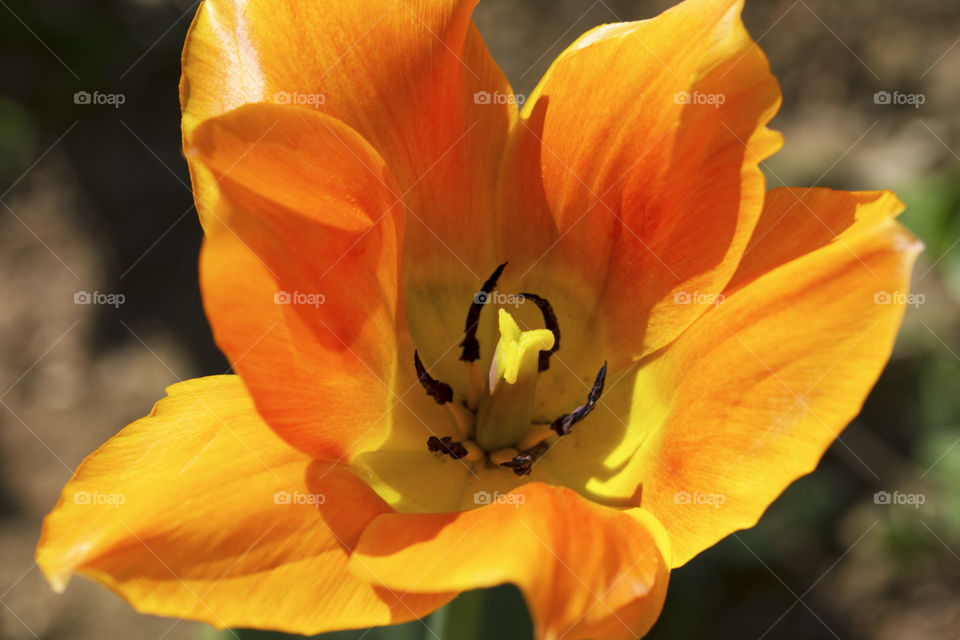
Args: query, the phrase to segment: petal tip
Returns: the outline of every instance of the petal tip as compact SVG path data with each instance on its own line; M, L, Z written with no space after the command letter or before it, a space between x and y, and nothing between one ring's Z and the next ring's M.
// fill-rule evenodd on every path
M55 562L50 559L50 550L42 546L42 542L37 548L35 555L35 562L54 592L59 593L64 592L72 576L73 571L73 567L65 567L63 562Z

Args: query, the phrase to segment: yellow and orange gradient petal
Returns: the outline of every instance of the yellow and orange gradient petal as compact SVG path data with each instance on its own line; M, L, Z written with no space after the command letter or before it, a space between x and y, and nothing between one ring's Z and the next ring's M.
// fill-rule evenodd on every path
M56 589L63 589L72 573L79 573L107 585L141 612L200 620L217 627L271 628L309 634L330 630L396 623L421 617L452 599L453 594L405 594L356 578L348 569L349 549L364 528L387 509L381 501L372 499L345 467L334 466L308 490L304 479L312 460L280 440L258 416L238 376L215 376L173 384L151 414L129 426L85 460L65 489L55 510L45 521L36 561ZM316 508L317 496L327 496L323 513Z
M890 355L904 311L903 305L877 303L885 293L907 292L913 262L923 245L893 219L904 207L892 194L881 192L848 193L822 189L775 189L769 193L758 228L734 277L714 305L671 346L644 363L621 383L632 390L629 426L635 452L618 477L605 485L592 485L599 494L629 495L641 481L644 505L670 529L673 567L680 565L734 531L753 526L766 508L793 480L813 470L828 447L856 415ZM582 432L558 448L543 464L559 473L592 443Z
M306 108L257 103L204 122L195 131L186 152L196 166L216 180L200 263L201 289L215 339L245 381L263 418L287 441L313 457L334 459L349 455L362 439L388 427L402 316L399 279L404 219L395 181L380 155L358 134L338 120Z
M593 504L567 489L532 482L488 507L455 513L385 515L375 520L363 533L351 557L351 567L356 574L400 592L465 590L513 582L523 590L540 638L585 638L630 639L646 633L657 619L666 594L668 568L663 558L669 549L669 539L661 524L643 509L615 510Z
M763 53L748 35L739 17L742 1L684 1L652 21L600 26L584 35L558 57L527 102L513 133L501 173L501 205L494 220L503 257L512 260L513 273L527 274L522 290L540 292L564 305L563 282L576 282L576 311L557 308L567 327L599 325L591 341L574 341L573 348L592 352L600 346L612 354L613 369L650 353L670 342L705 310L705 304L677 305L671 303L678 290L719 294L734 273L761 212L766 184L757 164L780 148L781 136L765 127L780 105L780 90ZM514 217L523 213L525 233L518 233ZM567 351L566 362L577 363L581 354Z
M271 0L211 0L203 3L192 25L184 51L181 97L185 143L189 146L193 130L205 120L249 103L301 104L330 115L359 133L381 154L396 175L398 184L415 216L409 222L410 241L450 269L463 274L486 271L493 258L490 247L474 240L487 234L497 171L508 128L517 115L511 105L477 103L476 92L513 94L506 79L490 55L470 17L477 0L367 0L360 2L337 0L279 3ZM416 260L406 263L408 285L416 286L433 272Z

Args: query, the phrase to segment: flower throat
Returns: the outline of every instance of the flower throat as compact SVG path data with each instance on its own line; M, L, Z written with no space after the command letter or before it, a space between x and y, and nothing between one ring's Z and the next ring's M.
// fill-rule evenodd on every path
M519 298L535 303L546 325L544 329L522 330L510 314L501 307L498 318L500 335L485 381L479 366L480 346L477 334L481 314L506 266L506 262L497 267L475 296L468 311L459 360L469 365L469 388L465 399L456 401L451 386L431 377L415 350L414 363L419 382L437 403L451 410L458 433L454 435L431 436L426 443L430 451L468 462L476 462L485 459L491 464L510 469L518 476L529 475L534 465L560 438L569 434L574 425L583 420L594 408L603 390L607 366L606 361L600 369L584 404L548 423L536 423L532 421L539 374L549 369L551 356L560 348L560 329L556 314L548 300L536 294L522 293Z

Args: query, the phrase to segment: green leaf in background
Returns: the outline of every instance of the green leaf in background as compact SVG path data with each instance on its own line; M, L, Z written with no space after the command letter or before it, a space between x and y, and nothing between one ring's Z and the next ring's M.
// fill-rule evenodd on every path
M929 266L933 264L955 300L960 298L960 248L957 244L960 239L960 169L954 169L934 174L901 186L896 192L908 207L899 220L921 238L927 247L923 258L918 265L917 276L923 277Z
M17 178L36 152L36 134L35 123L29 112L12 100L0 94L0 179L5 186Z
M449 604L423 620L397 625L369 629L333 632L313 637L322 640L531 640L533 631L533 625L520 591L512 585L504 585L493 589L471 591L462 594ZM283 633L252 630L236 630L215 633L212 637L218 640L237 638L241 640L277 640L302 637Z

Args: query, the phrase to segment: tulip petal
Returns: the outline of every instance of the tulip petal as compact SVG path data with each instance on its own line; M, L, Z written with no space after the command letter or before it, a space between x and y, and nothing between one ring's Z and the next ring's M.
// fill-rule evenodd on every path
M591 358L609 359L612 374L634 360L667 344L705 310L706 304L675 304L675 295L685 292L719 294L734 272L762 208L765 183L757 164L779 148L782 137L764 127L778 109L781 94L765 58L740 22L741 0L687 0L652 20L601 26L585 34L556 60L526 104L511 141L502 172L503 199L497 216L502 250L514 274L526 274L520 289L542 294L553 302L566 340L558 355L582 376L597 368L570 348L577 345ZM515 216L523 215L524 233L518 232Z
M201 124L193 134L190 154L198 203L202 203L206 235L201 257L201 289L215 339L245 381L261 415L287 441L316 458L334 460L350 455L364 438L379 438L389 430L397 352L398 322L403 325L398 276L404 217L393 178L380 156L353 130L329 116L302 107L251 104Z
M275 629L310 634L333 629L389 624L421 617L450 600L452 595L400 595L352 576L347 570L348 554L344 545L353 544L363 527L389 509L343 466L334 465L313 479L308 493L306 474L312 460L280 440L258 416L238 376L219 376L191 380L173 385L149 416L131 424L84 461L64 490L57 507L46 518L37 551L37 563L54 586L62 590L72 573L80 573L110 587L142 612L199 620L220 628L232 626Z
M465 512L428 514L388 514L377 518L365 529L351 557L350 567L356 574L399 591L464 590L513 582L523 590L535 624L537 638L635 638L645 633L655 621L665 599L668 571L662 554L669 556L664 528L643 509L620 511L597 505L568 490L534 482L491 500L489 505Z
M392 0L284 2L265 0L206 0L198 11L184 47L181 92L185 141L189 147L194 129L203 121L248 103L271 102L306 105L345 122L370 142L393 171L413 213L408 244L420 255L409 267L419 273L466 276L485 271L490 266L492 243L478 242L488 225L497 169L511 121L518 113L509 84L489 53L470 17L477 0Z
M672 567L680 565L733 531L752 526L771 502L795 479L813 470L827 448L857 414L888 359L903 315L912 264L922 245L893 218L904 208L894 195L880 192L850 193L819 189L776 189L770 192L753 240L721 303L711 309L656 359L639 369L630 420L631 430L643 435L643 447L628 474L643 483L643 505L671 527Z

